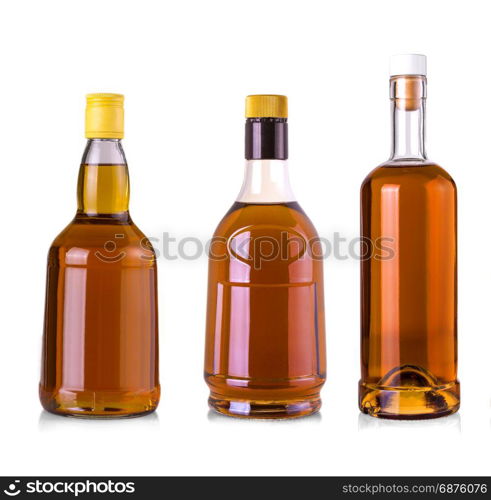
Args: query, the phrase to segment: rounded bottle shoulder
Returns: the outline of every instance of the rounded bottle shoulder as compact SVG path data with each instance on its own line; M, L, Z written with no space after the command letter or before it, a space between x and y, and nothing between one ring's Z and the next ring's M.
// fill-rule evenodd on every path
M210 267L215 278L228 283L269 284L282 285L294 283L308 283L321 281L323 248L313 225L297 203L269 204L253 204L235 203L220 223L214 235L208 252Z
M407 185L421 184L424 185L430 182L436 182L441 185L447 185L452 188L456 188L455 182L449 173L436 163L428 162L387 162L377 167L370 172L364 180L361 186L362 190L368 186L389 184L402 186Z
M292 230L305 236L312 237L318 236L316 230L313 224L297 202L261 204L256 204L235 202L219 223L214 233L214 237L229 237L238 232L245 231L253 232L258 231L262 233L270 231L273 235L277 230Z

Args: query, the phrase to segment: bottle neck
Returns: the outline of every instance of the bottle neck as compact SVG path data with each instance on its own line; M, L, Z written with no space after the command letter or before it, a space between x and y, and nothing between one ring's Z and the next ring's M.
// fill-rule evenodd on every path
M392 147L390 160L427 160L425 145L425 114L426 92L426 78L422 76L397 76L391 78L390 85L391 108L392 124Z
M106 216L115 217L120 216L127 217L129 204L129 183L128 168L120 139L89 139L81 163L78 182L77 197L78 207L77 216Z
M245 155L246 159L244 181L236 201L246 203L282 203L295 201L289 180L287 159L288 155L288 127L286 118L247 118L245 126Z
M246 160L244 180L242 187L237 199L238 202L249 203L284 203L296 201L290 185L288 170L288 164L286 160L278 160L262 159L260 160Z
M247 118L245 126L245 158L248 160L288 160L288 126L286 118Z

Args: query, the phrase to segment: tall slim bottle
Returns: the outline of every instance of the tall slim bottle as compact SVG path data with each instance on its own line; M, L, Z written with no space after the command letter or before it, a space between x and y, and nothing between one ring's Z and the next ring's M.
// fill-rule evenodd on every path
M375 417L398 419L414 419L440 417L458 411L460 397L457 376L457 197L455 183L447 172L427 158L425 144L426 58L421 55L401 55L392 57L390 86L393 138L391 158L368 175L361 187L361 231L366 252L361 265L361 357L362 375L359 388L359 402L361 411Z
M122 417L142 415L155 410L159 401L158 360L157 279L155 254L142 232L136 227L129 215L129 187L128 170L121 142L123 135L123 96L116 94L91 94L87 96L86 121L86 136L88 140L79 171L77 198L78 208L74 219L55 239L49 251L40 398L45 409L56 414L89 417Z
M255 95L246 98L245 177L238 198L217 227L210 250L205 365L205 379L210 389L209 405L216 411L238 417L267 418L285 418L307 415L318 410L321 403L319 394L325 379L325 357L323 271L322 253L315 228L296 201L290 186L287 163L287 97L274 95Z

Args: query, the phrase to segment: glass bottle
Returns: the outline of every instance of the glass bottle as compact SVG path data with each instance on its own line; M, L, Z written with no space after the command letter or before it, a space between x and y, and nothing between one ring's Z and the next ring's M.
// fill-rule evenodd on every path
M371 172L361 186L361 229L363 245L361 272L361 357L362 375L359 387L359 403L361 411L375 417L398 419L414 419L440 417L458 411L460 397L457 373L457 196L455 183L447 172L426 157L425 141L426 57L421 55L402 55L391 58L390 92L392 120L392 152L389 160Z
M123 135L123 96L116 94L89 94L87 98L86 121L87 144L80 167L77 192L78 208L74 220L56 237L49 251L40 397L44 409L57 414L87 417L122 417L142 415L154 411L159 401L158 358L157 275L155 252L142 232L135 225L129 215L129 186L128 169L121 142Z
M267 418L283 418L307 415L318 410L321 403L319 394L325 379L325 354L323 272L322 252L315 228L296 201L289 183L287 161L287 100L284 96L259 95L246 97L246 158L244 183L238 197L216 229L210 248L205 366L205 379L210 389L209 405L216 411L238 417Z

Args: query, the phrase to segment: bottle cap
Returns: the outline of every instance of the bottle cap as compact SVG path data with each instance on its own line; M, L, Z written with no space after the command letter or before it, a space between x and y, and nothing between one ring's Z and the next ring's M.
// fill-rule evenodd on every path
M124 137L124 96L120 94L104 93L93 93L87 95L85 127L85 136L88 138L111 138L120 139Z
M390 76L415 75L426 76L427 72L426 56L419 54L400 54L391 56L390 61Z
M250 95L246 97L246 107L245 114L246 118L288 118L288 106L287 97L282 95Z

